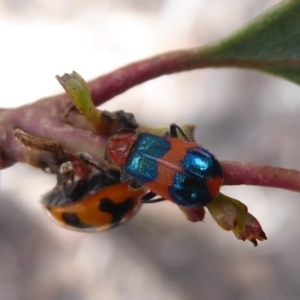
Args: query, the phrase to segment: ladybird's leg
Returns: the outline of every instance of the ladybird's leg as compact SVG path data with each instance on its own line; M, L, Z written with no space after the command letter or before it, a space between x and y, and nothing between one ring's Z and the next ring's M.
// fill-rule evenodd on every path
M67 202L72 202L76 201L84 196L85 193L88 189L87 181L82 179L79 179L75 184L68 186L64 189L65 195Z
M170 136L175 138L179 138L178 136L178 132L180 133L184 140L189 141L190 141L188 137L181 128L182 127L180 127L176 124L172 123L170 126Z
M153 203L160 202L166 200L163 198L158 198L152 199L157 196L157 194L153 192L149 192L141 198L140 202L143 203ZM142 187L142 185L135 180L133 179L131 179L130 186L132 188L137 189Z
M150 192L148 193L141 198L140 202L144 204L148 204L160 202L165 201L165 199L163 198L158 198L152 199L157 196L157 194L153 192Z

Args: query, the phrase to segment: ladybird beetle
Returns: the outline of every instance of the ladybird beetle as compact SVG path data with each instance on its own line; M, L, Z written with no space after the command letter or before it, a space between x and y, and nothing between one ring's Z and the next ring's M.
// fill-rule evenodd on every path
M147 195L153 196L145 187L132 188L128 182L120 182L120 172L116 170L111 170L106 172L97 172L85 179L81 179L75 182L69 182L67 185L56 188L46 194L42 200L42 204L52 220L59 225L66 228L79 231L93 232L106 230L114 227L131 218L136 214L140 207L142 197L148 198Z
M221 166L218 160L208 151L197 144L189 141L180 127L175 124L171 124L170 129L164 136L160 136L148 133L135 133L134 131L126 130L120 131L109 139L105 153L105 158L109 161L121 167L124 174L122 179L132 178L133 181L147 188L164 199L170 200L180 206L195 209L199 207L204 206L210 202L218 195L223 179L223 174ZM147 199L143 203L157 202L159 200ZM177 137L179 131L183 139Z

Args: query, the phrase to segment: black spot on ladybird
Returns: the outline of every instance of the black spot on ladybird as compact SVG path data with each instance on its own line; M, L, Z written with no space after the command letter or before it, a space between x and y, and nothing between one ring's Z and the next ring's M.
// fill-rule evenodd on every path
M130 198L128 198L121 203L119 204L115 204L111 199L107 198L101 198L99 202L98 207L100 211L105 212L106 212L112 215L112 219L111 223L119 223L130 210L134 208L135 203L134 199Z
M82 223L78 217L76 213L64 213L63 212L62 217L66 224L76 228L92 228L92 226L88 224Z

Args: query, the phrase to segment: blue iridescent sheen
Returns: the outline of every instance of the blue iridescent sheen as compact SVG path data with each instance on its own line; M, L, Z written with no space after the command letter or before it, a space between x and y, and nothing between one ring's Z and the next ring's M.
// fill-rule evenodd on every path
M174 182L172 186L170 186L168 190L170 195L175 203L179 205L184 206L193 207L204 206L212 200L208 189L206 183L206 179L197 178L188 174L189 173L182 172L176 174L174 178Z
M185 169L186 172L197 177L197 178L206 179L213 177L217 177L222 176L223 172L219 162L210 152L203 148L199 147L195 147L188 150L184 158L181 162L181 166Z
M174 179L173 185L169 187L169 194L178 205L194 207L192 206L203 206L207 204L212 200L206 182L207 179L218 177L222 177L222 170L220 164L210 152L200 147L196 147L188 150L184 158L181 162L181 166L184 168L184 172L177 173Z
M164 156L170 149L170 143L163 137L147 133L140 133L137 140L131 151L126 164L124 167L124 171L128 174L135 178L135 180L141 184L148 182L155 181L157 177L158 164L155 160L155 158L159 158Z

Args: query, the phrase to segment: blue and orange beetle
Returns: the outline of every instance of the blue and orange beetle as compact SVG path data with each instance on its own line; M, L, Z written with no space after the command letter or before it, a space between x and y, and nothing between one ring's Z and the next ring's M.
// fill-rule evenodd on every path
M170 127L170 132L164 136L160 136L148 133L136 133L130 130L123 130L114 135L109 139L105 154L105 158L112 163L121 167L124 174L123 179L132 178L133 182L145 187L162 198L160 199L150 199L142 200L143 203L151 203L166 199L172 201L180 207L184 207L188 209L195 209L204 206L210 202L218 195L223 179L223 174L221 166L218 160L208 151L197 144L189 141L180 127L173 123ZM178 138L178 132L179 132L184 139Z
M55 223L63 227L77 231L94 232L106 230L117 226L133 217L137 212L141 205L141 200L143 197L147 198L152 196L145 187L132 188L128 182L120 182L120 172L116 170L110 170L105 172L100 171L95 172L87 178L72 182L69 182L65 185L52 190L45 195L42 200L42 204L50 217Z

